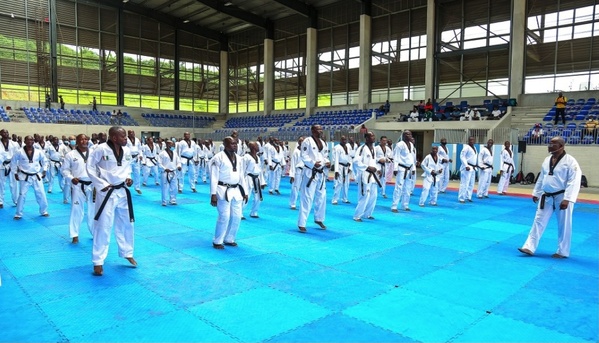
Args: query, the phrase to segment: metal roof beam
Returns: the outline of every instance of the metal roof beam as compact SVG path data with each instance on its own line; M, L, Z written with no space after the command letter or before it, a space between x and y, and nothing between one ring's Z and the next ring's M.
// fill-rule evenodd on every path
M310 27L317 28L318 20L317 10L312 6L296 0L273 0L276 2L304 16L309 18L310 22Z
M234 5L230 5L226 6L223 2L216 0L195 0L198 2L215 10L251 24L265 29L269 29L270 24L268 19L262 17L246 11Z

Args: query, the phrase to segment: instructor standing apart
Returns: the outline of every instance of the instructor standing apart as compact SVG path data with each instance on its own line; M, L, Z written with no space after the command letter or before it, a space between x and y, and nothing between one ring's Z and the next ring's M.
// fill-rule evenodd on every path
M134 183L130 177L132 158L130 150L126 147L128 139L125 131L122 127L114 126L109 129L109 140L105 143L98 145L89 156L87 164L87 172L96 190L96 200L95 207L96 211L93 238L92 261L94 265L94 275L99 276L103 275L103 265L108 253L112 225L114 224L119 256L128 260L134 266L138 265L133 257L134 243L134 218L131 194L128 188Z
M580 189L582 172L575 158L564 151L565 143L563 137L553 137L548 146L548 150L551 155L544 160L541 171L532 194L534 203L539 202L532 227L526 241L519 251L528 255L533 255L552 214L556 212L558 223L558 251L551 256L555 258L567 258L570 253L573 208Z

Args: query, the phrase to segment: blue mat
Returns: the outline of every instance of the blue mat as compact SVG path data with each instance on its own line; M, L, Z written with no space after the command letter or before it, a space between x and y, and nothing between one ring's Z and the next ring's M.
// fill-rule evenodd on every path
M319 230L310 213L307 234L297 232L297 212L288 208L289 183L287 177L281 181L281 196L265 194L258 219L250 218L247 206L237 239L239 247L216 250L211 248L217 211L209 205L208 184L198 184L198 194L185 189L178 197L178 206L161 207L158 186L143 187L143 194L134 196L137 269L119 256L113 236L102 277L92 277L91 236L83 224L79 245L71 245L68 231L69 205L63 204L60 190L48 195L50 218L39 217L34 197L29 195L23 220L13 222L14 206L0 210L0 219L4 224L0 230L0 341L83 342L259 342L394 342L398 341L469 342L566 342L599 341L598 288L599 251L598 240L599 205L576 203L571 257L562 261L550 258L557 246L555 218L551 221L534 257L523 256L516 250L526 239L534 214L534 204L527 198L493 196L467 204L458 204L456 191L440 195L437 207L417 207L418 187L411 201L411 212L391 213L391 199L379 197L373 219L358 223L352 220L356 202L356 184L350 185L350 204L331 205L332 183L328 183L326 230Z

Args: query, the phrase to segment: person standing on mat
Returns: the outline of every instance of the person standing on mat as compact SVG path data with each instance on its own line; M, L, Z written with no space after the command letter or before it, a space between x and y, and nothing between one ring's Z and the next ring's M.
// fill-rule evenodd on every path
M90 153L87 163L87 172L96 191L96 196L93 239L92 260L94 266L93 273L97 276L103 275L103 265L108 253L112 226L114 225L115 236L117 241L119 256L128 260L131 265L137 266L137 261L133 258L134 246L134 217L131 193L128 188L134 183L131 177L131 166L133 158L127 144L128 140L125 128L114 126L109 129L109 138L107 142L100 144Z
M564 151L565 143L563 138L558 136L551 139L548 146L550 156L546 157L542 165L540 173L532 194L533 201L538 204L534 220L527 239L522 247L517 249L522 253L533 256L550 218L555 212L558 223L558 247L552 258L567 258L570 254L573 209L580 189L582 172L576 159Z
M237 246L236 240L236 235L241 221L243 201L247 202L248 197L245 191L247 187L244 174L242 157L237 154L238 148L238 144L235 138L229 136L224 138L223 142L224 150L216 154L211 161L210 172L210 192L211 196L210 203L213 207L217 207L218 215L213 242L214 249L224 249L224 245L233 246Z

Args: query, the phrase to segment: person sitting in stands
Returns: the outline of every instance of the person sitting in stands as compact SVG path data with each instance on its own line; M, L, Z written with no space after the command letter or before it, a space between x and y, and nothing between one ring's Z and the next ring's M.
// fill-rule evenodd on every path
M493 111L491 113L491 117L488 119L493 119L497 120L501 118L503 115L503 113L499 110L498 106L494 106L493 109Z
M541 126L541 124L537 123L537 125L536 123L532 132L531 131L531 136L532 142L536 143L540 143L544 135L544 132Z
M462 115L461 110L459 106L456 106L452 107L446 108L446 113L448 113L448 116L450 120L460 120L460 119Z
M413 112L410 112L408 121L413 122L419 121L420 120L420 116L417 105L416 107L415 105L412 111Z
M424 106L425 115L426 121L432 121L433 115L434 105L433 107L430 97Z

